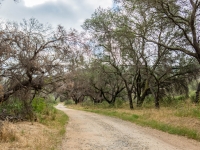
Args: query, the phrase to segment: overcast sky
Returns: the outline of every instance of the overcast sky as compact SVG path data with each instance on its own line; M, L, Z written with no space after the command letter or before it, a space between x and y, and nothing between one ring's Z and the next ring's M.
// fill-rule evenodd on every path
M67 30L70 28L74 28L78 30L82 30L81 29L80 25L82 25L85 19L90 18L92 13L100 6L100 7L105 8L112 7L113 3L112 0L17 0L20 2L14 2L14 0L4 0L0 6L0 19L20 22L24 19L29 19L33 17L37 19L42 23L49 23L55 27L56 25L60 24L64 26Z

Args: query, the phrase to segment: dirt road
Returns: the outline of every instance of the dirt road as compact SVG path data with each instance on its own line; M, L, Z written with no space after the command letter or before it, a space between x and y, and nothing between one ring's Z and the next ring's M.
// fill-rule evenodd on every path
M141 127L129 122L123 121L119 119L109 117L87 112L69 109L65 108L62 104L58 104L57 108L65 112L69 117L69 122L66 129L66 135L62 143L61 150L200 150L200 143L186 138L168 134L163 132L148 128Z

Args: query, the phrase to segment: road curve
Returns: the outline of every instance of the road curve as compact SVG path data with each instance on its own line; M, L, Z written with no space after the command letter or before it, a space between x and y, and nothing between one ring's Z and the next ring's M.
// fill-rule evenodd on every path
M173 135L152 129L148 128L141 127L129 122L114 118L109 117L87 112L76 110L66 108L63 104L58 104L56 108L65 112L69 117L69 122L66 128L66 134L61 146L60 145L59 149L64 150L200 150L200 143L196 141L188 139L184 137Z

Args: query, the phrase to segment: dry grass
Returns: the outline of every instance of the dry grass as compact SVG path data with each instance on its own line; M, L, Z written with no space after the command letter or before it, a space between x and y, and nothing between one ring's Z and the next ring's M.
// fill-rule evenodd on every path
M2 129L3 129L2 135L3 139L0 144L1 145L0 150L5 150L16 149L14 150L20 149L35 150L40 149L47 150L52 149L54 145L52 146L51 146L54 139L52 138L55 133L55 132L45 126L38 123L23 122L14 124L13 123L5 122Z
M117 109L116 111L118 112L132 114L136 114L146 119L147 120L156 120L156 121L171 125L178 127L186 127L190 129L194 129L198 131L200 135L200 119L195 117L188 116L188 117L177 116L176 113L180 111L179 109L167 108L163 108L165 107L161 108L160 109L160 110L153 109L149 109L135 110L134 111L125 109ZM185 111L187 111L186 109L185 107Z
M10 142L17 141L19 138L15 131L15 126L11 123L10 123L7 121L3 122L0 122L0 142Z
M16 123L4 122L1 128L0 146L0 150L48 150L52 150L57 149L62 140L62 136L64 135L65 131L65 125L67 121L67 117L63 112L57 111L55 119L50 118L44 121L43 124L36 122L33 123L29 122L20 122Z

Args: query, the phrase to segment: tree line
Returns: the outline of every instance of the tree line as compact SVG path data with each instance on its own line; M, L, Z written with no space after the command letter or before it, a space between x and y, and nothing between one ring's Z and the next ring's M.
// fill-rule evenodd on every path
M191 81L199 79L200 29L200 20L199 16L200 12L200 0L150 0L146 1L130 0L117 0L115 8L109 9L98 9L93 13L91 18L86 20L82 26L90 37L89 46L95 56L91 59L89 64L84 67L77 68L75 72L73 81L75 89L69 91L73 93L73 99L77 102L82 101L85 96L88 96L95 101L100 102L104 100L113 105L116 99L120 97L129 101L130 108L133 109L133 100L137 102L137 106L141 106L148 95L153 96L156 109L160 107L159 100L163 97L172 93L180 94L184 93L187 98L189 95L189 90L188 86ZM199 99L199 95L200 85L198 85L195 102L198 103Z
M83 26L84 32L80 33L75 30L66 31L61 25L54 29L49 26L40 23L35 19L25 20L21 23L16 23L10 22L2 24L0 31L0 79L1 85L0 90L0 102L4 103L10 99L17 98L21 100L27 108L27 112L31 111L31 105L32 101L36 95L46 96L50 93L54 94L55 98L59 97L62 99L73 99L76 104L88 99L96 103L100 103L106 101L113 106L118 98L129 101L130 110L134 108L133 101L139 108L150 94L154 99L155 108L160 108L160 100L167 95L172 93L189 95L189 83L199 79L200 47L200 0L150 0L146 1L140 0L115 0L116 6L111 9L105 9L99 8L92 14L91 18L85 20ZM200 83L197 88L195 103L199 102Z

